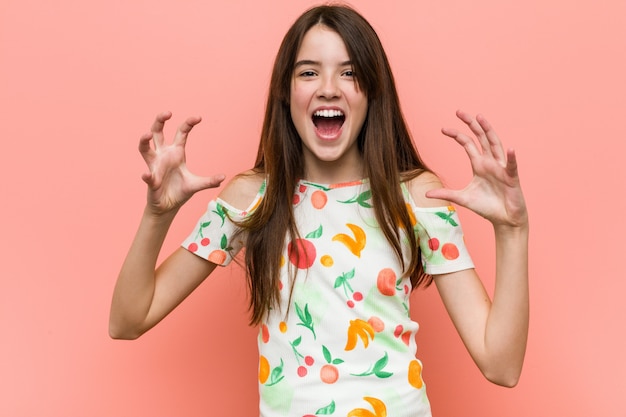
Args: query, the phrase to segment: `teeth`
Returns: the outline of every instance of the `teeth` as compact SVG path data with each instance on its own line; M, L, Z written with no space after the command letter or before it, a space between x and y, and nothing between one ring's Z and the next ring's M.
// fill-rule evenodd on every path
M339 117L344 115L342 111L338 110L330 110L324 109L326 110L319 110L314 113L314 116L319 117L330 118L335 117Z

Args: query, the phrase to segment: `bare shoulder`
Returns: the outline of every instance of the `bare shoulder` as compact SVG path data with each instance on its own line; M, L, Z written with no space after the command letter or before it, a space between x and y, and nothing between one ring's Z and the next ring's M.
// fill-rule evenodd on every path
M264 174L254 170L248 170L237 175L229 181L225 188L219 193L219 198L226 202L233 207L242 210L244 210L250 206L257 195L265 179Z
M408 189L416 205L416 206L425 208L430 207L440 207L449 205L448 201L426 197L426 192L436 189L443 188L443 184L437 175L428 171L424 171L407 182Z

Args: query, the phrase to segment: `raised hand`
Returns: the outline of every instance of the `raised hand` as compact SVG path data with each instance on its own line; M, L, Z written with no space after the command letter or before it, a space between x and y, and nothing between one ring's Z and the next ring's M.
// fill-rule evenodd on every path
M188 135L194 126L201 122L201 117L190 117L180 126L171 145L165 142L163 131L165 123L173 115L169 112L165 112L156 116L150 132L141 136L139 143L139 150L148 167L149 171L143 174L142 179L148 184L148 207L153 214L163 214L179 208L195 193L201 190L218 186L225 179L224 175L217 175L209 177L200 177L190 172L187 168L185 160L185 147ZM149 144L153 141L153 147Z
M511 149L504 151L502 144L493 128L483 116L479 115L475 118L459 110L455 115L466 124L475 135L475 139L455 129L445 128L441 130L443 134L452 138L464 148L470 160L473 173L473 178L463 190L440 189L432 190L426 193L426 197L447 200L470 209L488 220L495 226L525 226L528 221L527 211L518 175L515 152Z

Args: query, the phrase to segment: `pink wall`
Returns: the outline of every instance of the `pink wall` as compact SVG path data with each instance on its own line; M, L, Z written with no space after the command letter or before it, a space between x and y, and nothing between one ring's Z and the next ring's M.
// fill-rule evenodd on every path
M137 140L159 110L172 109L176 125L190 113L205 117L189 142L189 165L199 173L234 173L249 167L253 160L273 56L287 27L312 1L275 0L226 2L109 0L80 1L2 0L0 4L0 176L2 183L0 314L0 416L254 416L256 407L255 330L246 327L245 290L240 269L220 270L158 327L137 342L114 342L107 337L108 306L115 277L138 221L144 200L143 163L136 150ZM623 416L626 368L624 327L626 286L621 265L626 247L625 146L624 121L626 110L626 3L622 1L419 1L353 1L378 30L392 61L407 117L423 155L451 185L461 185L469 175L464 153L438 133L441 126L453 124L456 107L488 115L506 142L517 149L532 222L532 324L526 366L519 386L512 390L492 386L480 376L447 319L434 288L413 297L421 327L418 343L436 416ZM492 287L493 255L489 225L465 212L463 218L474 257L488 287ZM185 236L213 193L205 191L181 212L165 248L169 251Z

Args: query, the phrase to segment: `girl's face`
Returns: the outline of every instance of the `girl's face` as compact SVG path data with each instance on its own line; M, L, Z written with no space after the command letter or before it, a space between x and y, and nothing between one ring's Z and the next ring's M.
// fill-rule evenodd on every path
M297 56L291 83L290 104L291 117L303 144L305 171L308 180L325 183L334 183L360 179L362 175L362 158L358 149L357 139L367 115L368 101L364 93L358 89L349 56L342 38L335 32L324 26L318 25L313 27L306 33Z

